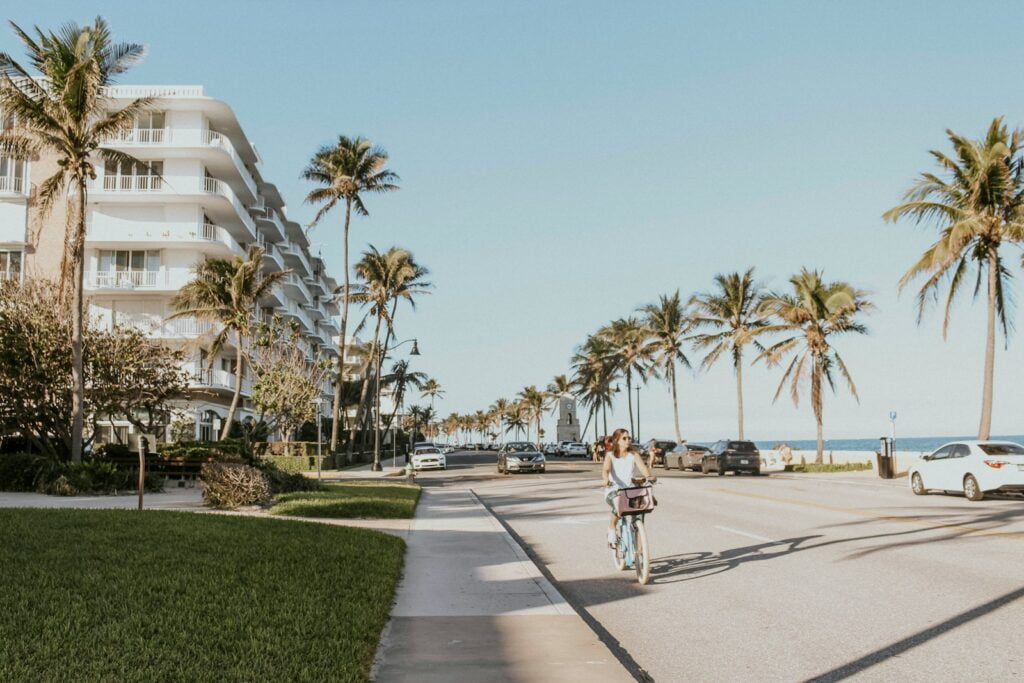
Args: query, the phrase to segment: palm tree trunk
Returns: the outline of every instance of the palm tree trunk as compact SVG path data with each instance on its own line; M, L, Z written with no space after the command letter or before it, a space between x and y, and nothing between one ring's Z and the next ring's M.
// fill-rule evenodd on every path
M223 440L228 437L240 399L240 395L242 387L242 380L244 372L241 333L237 329L235 335L236 347L235 388L225 423L219 438Z
M737 396L738 440L744 440L744 413L742 383L742 357L738 355L735 366L736 380Z
M632 394L631 379L631 371L627 371L626 375L627 395L630 425L630 433L635 437L637 436L634 430L634 419L633 408L631 398Z
M669 364L669 375L672 394L674 416L675 430L677 438L677 442L683 442L679 419L679 413L677 393L677 386L674 359Z
M363 378L359 401L356 407L356 414L351 424L346 457L347 461L351 462L357 433L361 426L364 407L367 401L369 390L369 376L371 369L372 357L368 356L362 372Z
M380 463L380 431L379 427L380 401L380 386L381 366L383 362L384 350L378 347L379 341L379 333L383 312L378 310L377 322L375 327L374 342L375 353L377 360L375 367L374 406L371 417L371 421L374 434L374 454L373 471L381 471L382 467Z
M996 301L998 286L998 254L995 247L990 247L988 257L989 270L988 277L988 297L985 358L981 417L979 427L978 440L990 439L993 400L994 366L995 345Z
M815 463L819 464L823 464L823 419L822 415L823 411L822 398L822 375L819 359L814 359L811 381L811 401L816 423L816 435L817 439L816 444L817 449Z
M72 340L72 423L71 456L73 461L77 462L82 460L85 404L83 332L84 304L83 300L84 278L84 242L86 213L86 187L84 178L78 182L78 214L75 218L74 233L72 239Z
M604 432L606 436L608 435L607 412L607 405L603 403L602 408L603 420L603 424Z
M342 386L344 382L344 368L346 349L346 335L348 308L350 290L349 267L349 235L351 204L351 199L347 199L344 229L343 234L343 261L344 268L342 314L340 324L338 374L338 380L334 394L334 403L332 413L331 451L336 454L338 447L338 440L340 419ZM351 454L351 447L348 452Z

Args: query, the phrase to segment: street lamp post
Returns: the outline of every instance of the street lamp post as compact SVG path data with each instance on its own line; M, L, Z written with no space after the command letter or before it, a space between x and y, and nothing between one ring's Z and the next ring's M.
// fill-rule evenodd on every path
M374 423L374 461L371 469L378 472L383 470L380 460L380 384L379 379L380 375L379 368L387 356L387 353L407 343L412 343L412 347L409 356L419 356L418 342L416 338L412 338L397 343L389 348L381 350L378 363L377 378L377 385L375 388L375 399L376 417Z

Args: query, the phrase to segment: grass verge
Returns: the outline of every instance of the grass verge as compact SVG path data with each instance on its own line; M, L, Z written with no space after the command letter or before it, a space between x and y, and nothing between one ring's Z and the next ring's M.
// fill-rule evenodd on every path
M147 681L366 680L383 626L387 621L404 557L403 540L367 530L312 524L292 524L276 520L158 511L0 509L0 560L5 588L0 592L0 680Z
M831 464L826 463L820 464L811 463L800 465L786 465L785 472L825 473L863 471L873 469L871 463L867 462L855 463Z
M275 503L271 510L271 514L302 517L387 519L396 518L412 518L420 493L420 486L385 482L370 481L366 482L326 483L323 491L284 493L275 497Z

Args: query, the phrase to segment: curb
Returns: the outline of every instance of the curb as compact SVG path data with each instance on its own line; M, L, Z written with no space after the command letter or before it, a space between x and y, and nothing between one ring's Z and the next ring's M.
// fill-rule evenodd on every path
M467 489L478 503L485 509L492 520L502 529L507 541L517 556L531 563L541 576L537 583L550 599L554 596L567 608L566 614L576 614L591 629L601 642L634 679L642 683L648 683L654 680L613 636L581 605L572 600L567 599L557 588L558 582L525 541L499 516L491 508L473 489Z

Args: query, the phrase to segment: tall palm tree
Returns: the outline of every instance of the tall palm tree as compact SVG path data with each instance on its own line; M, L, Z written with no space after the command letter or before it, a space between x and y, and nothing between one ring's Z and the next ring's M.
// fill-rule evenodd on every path
M535 385L530 385L519 392L518 396L526 414L527 420L533 420L536 426L536 444L539 449L540 442L540 422L545 408L547 404L548 398L545 392L538 390Z
M510 403L508 411L505 418L506 428L505 432L506 434L514 430L517 438L521 438L522 431L527 427L527 421L524 407L521 402Z
M424 381L422 388L421 398L425 398L429 397L433 408L435 398L439 396L443 396L446 392L442 389L440 384L436 379L430 378Z
M595 421L595 441L596 437L598 411L602 414L604 433L608 435L607 410L612 404L613 389L612 385L616 380L618 370L612 359L612 346L599 335L591 335L576 351L571 360L573 371L573 382L578 389L581 402L590 410L590 417Z
M83 296L84 250L89 181L96 179L95 163L100 159L109 165L139 163L134 157L100 146L108 139L133 127L136 116L152 103L152 98L139 98L122 107L114 105L103 90L145 55L142 44L114 43L108 24L98 16L92 25L65 24L59 31L46 33L37 27L34 38L12 22L12 28L25 46L30 65L41 75L35 77L7 53L0 53L0 110L13 117L13 127L0 131L0 155L24 161L49 153L56 158L58 170L41 184L36 195L39 213L45 217L62 197L66 198L68 219L61 268L61 293L69 288L72 329L72 458L77 462L82 456L84 418L83 339Z
M762 285L754 280L754 269L750 268L742 274L737 272L715 275L715 290L694 295L689 302L692 308L691 323L695 329L710 329L710 331L696 334L691 338L696 348L708 350L701 364L701 369L708 370L725 352L731 357L736 381L737 403L738 439L744 439L743 366L744 346L754 344L759 351L764 349L757 340L758 336L769 330L766 316L758 309L764 291Z
M390 429L401 409L407 387L411 387L415 389L421 389L426 377L425 373L409 370L409 360L401 360L394 363L391 373L382 377L382 384L390 389L392 393L393 410L384 427L385 433Z
M172 301L173 314L168 318L193 317L218 323L222 328L211 344L209 366L233 334L235 349L235 384L233 396L220 438L227 438L239 403L245 369L244 352L248 338L252 335L255 315L260 301L274 285L286 277L290 270L261 274L263 249L252 245L245 260L237 256L232 259L209 259L196 265L194 269L194 279L182 287Z
M772 367L792 352L793 357L782 376L773 400L777 400L788 381L793 404L798 406L801 386L809 381L811 406L816 420L817 438L816 463L823 462L823 389L825 381L835 393L834 368L844 378L852 395L859 401L856 387L847 366L832 344L832 338L845 334L867 334L867 328L856 319L856 315L874 310L866 291L856 289L846 282L825 282L821 272L804 269L790 279L794 293L768 293L758 307L765 313L773 316L778 320L770 329L793 335L769 346L759 355Z
M676 368L677 362L687 368L692 367L684 351L684 335L690 331L692 323L688 317L678 289L672 296L661 295L657 304L648 304L639 311L644 315L644 325L650 334L643 352L650 360L649 375L662 377L668 382L672 396L674 423L677 441L683 442L679 419Z
M398 189L398 176L386 167L389 157L383 149L360 137L350 138L342 134L335 145L320 147L301 176L322 186L311 191L304 200L308 204L322 204L309 228L315 227L324 216L340 202L345 204L345 216L343 230L343 254L344 276L342 294L342 308L340 326L338 366L339 378L343 379L350 286L349 265L349 233L352 210L363 216L369 215L361 196L367 193L385 193ZM340 380L335 389L331 442L331 452L337 452L340 409Z
M940 167L943 177L925 172L904 196L905 202L887 211L882 217L893 222L907 217L917 223L935 223L941 236L902 277L899 284L901 290L918 277L926 277L917 297L919 324L929 301L938 300L939 288L949 276L942 329L944 339L948 330L951 305L967 280L975 279L974 293L981 291L984 279L987 302L986 340L979 439L989 439L992 419L995 344L997 319L1005 337L1009 330L1007 289L1011 275L1005 265L1001 248L1005 243L1024 243L1024 157L1021 153L1021 130L1009 131L999 117L991 122L984 140L973 140L946 130L953 149L953 157L936 150L930 152Z
M374 427L374 471L380 471L380 438L379 421L380 399L380 373L393 327L394 313L398 301L405 300L415 307L415 296L426 293L431 285L422 279L427 269L417 265L410 252L393 246L386 252L381 252L371 245L354 268L357 277L361 280L359 288L351 298L355 301L369 305L371 315L375 318L374 343L379 355L374 364L374 406L376 413ZM382 323L387 324L387 334L384 344L379 343Z
M632 402L632 381L634 374L646 384L649 358L646 349L646 341L650 333L639 318L629 317L616 320L599 330L597 334L605 339L611 346L611 356L625 380L631 432L636 435Z

